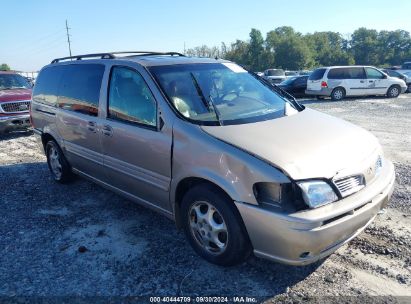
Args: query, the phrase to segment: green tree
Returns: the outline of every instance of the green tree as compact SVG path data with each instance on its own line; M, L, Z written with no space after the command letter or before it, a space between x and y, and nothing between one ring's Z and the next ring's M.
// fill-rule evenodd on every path
M273 53L274 61L275 66L285 69L298 70L312 67L314 63L313 55L311 50L308 46L301 33L295 32L292 27L284 26L276 29L267 33L266 44L268 50Z
M9 65L5 63L4 63L0 65L0 70L3 71L9 71L10 69Z
M236 40L236 42L232 43L230 47L227 51L225 55L225 59L230 60L243 65L247 68L250 68L249 56L248 55L249 47L249 43L245 41L241 40Z
M304 39L314 55L315 65L329 66L336 65L349 65L354 64L354 59L351 53L348 52L346 47L347 43L339 33L331 32L316 32L313 34L308 34L304 36Z
M399 65L408 59L411 51L411 40L410 33L406 31L402 30L398 30L394 31L380 31L377 36L378 44L378 60L380 64L393 65Z
M263 59L265 50L264 45L264 39L260 31L256 29L253 28L250 33L249 36L250 36L250 40L248 48L248 61L251 70L256 71L263 69L264 67Z
M363 65L380 65L379 57L378 45L379 47L378 38L378 32L375 30L370 30L363 27L356 30L353 34L350 41L351 49L356 64Z

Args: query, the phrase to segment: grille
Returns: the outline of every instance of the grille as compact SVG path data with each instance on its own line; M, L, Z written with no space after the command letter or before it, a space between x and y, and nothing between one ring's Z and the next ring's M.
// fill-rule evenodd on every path
M361 175L355 175L357 176L352 176L344 178L334 181L335 186L337 187L342 197L345 197L358 191L364 187L365 185L365 180L363 176Z
M4 112L8 113L25 112L29 110L30 106L30 101L23 101L19 102L10 102L1 104L1 106Z

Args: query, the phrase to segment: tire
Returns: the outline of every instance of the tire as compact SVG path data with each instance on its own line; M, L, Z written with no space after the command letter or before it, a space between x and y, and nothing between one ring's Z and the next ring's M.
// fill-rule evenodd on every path
M387 93L387 97L392 98L397 98L400 94L401 92L401 88L397 85L393 85L388 89Z
M215 186L203 183L193 187L183 197L181 208L181 216L184 231L189 242L195 252L209 262L215 264L223 266L231 266L236 265L246 260L251 253L252 248L245 228L240 215L232 200L219 189Z
M340 87L338 87L334 89L331 94L331 99L334 101L340 101L345 98L345 96L346 92L345 92L344 88Z
M53 178L56 182L63 183L70 182L73 178L73 174L71 168L62 151L58 145L54 140L49 140L45 146L47 161L48 166Z

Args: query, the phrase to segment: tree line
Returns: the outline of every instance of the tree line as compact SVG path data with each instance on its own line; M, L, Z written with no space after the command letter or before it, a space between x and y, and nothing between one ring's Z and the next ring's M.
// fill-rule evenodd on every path
M210 47L205 45L188 49L185 54L192 56L196 56L227 59L238 63L253 71L262 71L268 68L281 68L291 70L299 70L310 69L320 66L343 65L370 65L383 67L399 65L406 61L411 61L411 37L409 32L404 30L387 31L385 30L379 31L362 27L356 30L348 38L339 33L330 31L303 34L288 26L282 26L267 33L265 39L259 30L252 28L248 40L237 40L229 45L223 43L219 46Z

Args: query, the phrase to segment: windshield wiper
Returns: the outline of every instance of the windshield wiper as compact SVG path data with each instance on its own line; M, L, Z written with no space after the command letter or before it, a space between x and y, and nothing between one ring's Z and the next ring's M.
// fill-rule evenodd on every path
M222 121L220 119L220 113L215 104L211 96L212 95L209 95L209 99L207 100L202 91L197 80L192 72L190 72L190 75L192 79L193 83L200 98L208 110L209 112L213 111L221 127L223 125Z
M255 78L260 81L269 88L274 91L278 94L283 97L291 104L296 107L301 109L303 111L304 107L298 103L294 96L284 90L278 86L269 82L269 81L255 73L251 71L247 72L252 75Z

